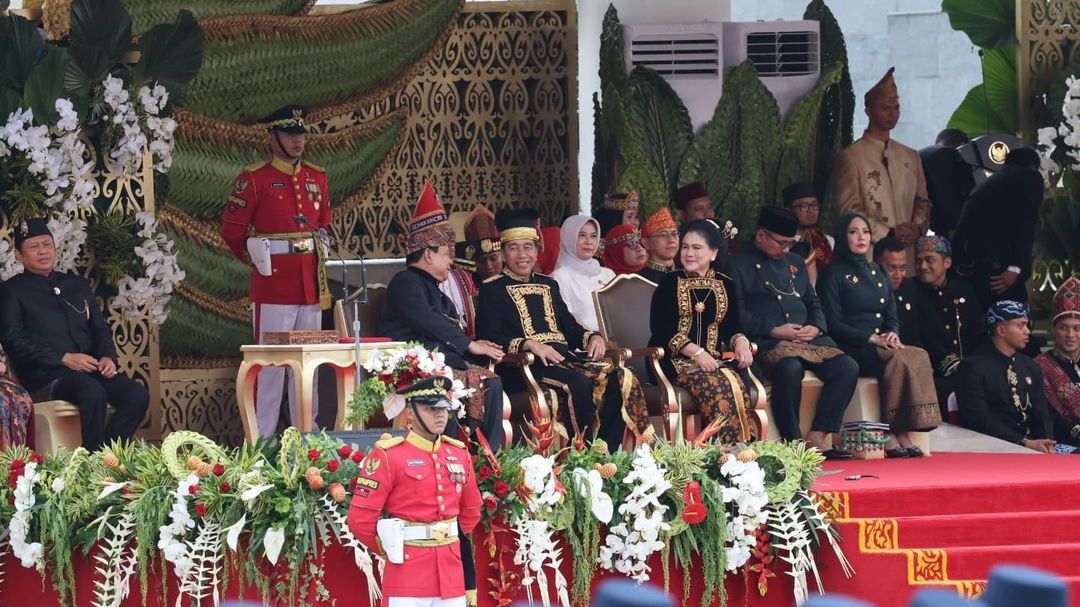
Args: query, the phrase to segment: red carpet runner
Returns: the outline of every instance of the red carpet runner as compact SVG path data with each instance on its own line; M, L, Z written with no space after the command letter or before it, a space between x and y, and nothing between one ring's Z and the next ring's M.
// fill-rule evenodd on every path
M836 498L836 515L841 521L845 552L857 572L852 580L840 579L834 566L825 575L825 587L874 601L881 607L905 607L912 593L922 587L950 587L968 596L982 591L990 567L1003 562L1023 563L1051 571L1070 579L1073 605L1080 606L1080 472L1080 457L1000 454L939 453L930 458L826 463L827 470L836 472L820 478L815 488ZM879 476L850 481L844 477L869 474Z

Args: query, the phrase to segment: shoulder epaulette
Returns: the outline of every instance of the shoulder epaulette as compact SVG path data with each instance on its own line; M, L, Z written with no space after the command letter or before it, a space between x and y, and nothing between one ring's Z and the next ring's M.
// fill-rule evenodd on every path
M244 170L250 172L255 171L269 164L269 161L262 161L257 163L251 164L244 167Z
M302 161L304 165L305 165L312 169L322 172L326 172L324 168L320 166L305 160L306 161Z
M376 447L383 450L387 450L401 444L405 441L404 437L397 436L394 437L378 440L375 444Z
M502 274L496 274L487 278L482 281L482 284L486 284L497 280L502 277Z
M442 436L441 440L445 443L449 444L456 447L464 449L466 445L461 441L457 439L446 436Z

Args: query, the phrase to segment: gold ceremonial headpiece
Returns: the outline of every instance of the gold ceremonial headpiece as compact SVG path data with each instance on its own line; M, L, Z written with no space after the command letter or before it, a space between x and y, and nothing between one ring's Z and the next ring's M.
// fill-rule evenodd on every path
M871 107L876 100L890 98L899 99L898 91L893 74L896 67L890 67L883 77L870 89L864 94L864 107Z

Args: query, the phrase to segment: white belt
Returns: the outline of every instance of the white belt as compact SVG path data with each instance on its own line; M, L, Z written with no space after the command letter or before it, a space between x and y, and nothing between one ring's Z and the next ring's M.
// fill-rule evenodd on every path
M310 238L286 239L268 239L269 251L270 255L304 253L314 253L314 238Z
M458 536L458 526L456 520L453 521L428 524L415 525L407 523L404 529L404 541L427 540L441 540L450 538L454 538Z

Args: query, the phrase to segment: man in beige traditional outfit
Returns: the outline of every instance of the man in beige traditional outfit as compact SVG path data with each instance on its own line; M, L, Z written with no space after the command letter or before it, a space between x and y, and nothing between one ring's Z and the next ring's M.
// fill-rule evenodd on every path
M908 259L914 259L913 247L916 239L927 231L931 202L928 198L926 183L920 159L916 151L890 138L890 132L897 124L900 114L899 95L893 76L894 68L890 68L883 78L864 95L864 103L869 125L863 136L838 154L832 178L838 206L838 214L859 213L869 218L873 242L880 241L891 233L903 242L908 249Z

